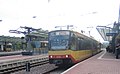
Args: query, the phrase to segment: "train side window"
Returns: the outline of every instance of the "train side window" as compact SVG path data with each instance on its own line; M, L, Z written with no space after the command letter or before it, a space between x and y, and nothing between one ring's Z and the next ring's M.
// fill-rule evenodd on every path
M90 49L91 44L89 40L88 39L84 39L83 41L82 48L83 50L87 50Z
M86 45L86 40L85 39L83 40L82 49L85 50L87 46Z
M76 50L76 45L77 47L76 43L76 39L77 41L75 34L73 33L71 33L71 37L70 48L72 50Z
M87 48L86 49L88 50L92 48L92 44L91 40L88 39L86 43L87 44Z
M78 49L81 50L82 48L82 42L83 38L78 38Z
M84 48L84 41L85 43L84 38L80 38L79 43L79 50L83 50Z

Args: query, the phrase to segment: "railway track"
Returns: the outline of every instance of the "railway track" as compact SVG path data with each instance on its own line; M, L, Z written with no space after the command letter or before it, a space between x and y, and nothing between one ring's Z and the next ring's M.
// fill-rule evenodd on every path
M67 66L63 66L57 67L49 71L44 73L45 74L60 74L66 70L73 66L74 65L65 65Z
M37 66L39 66L45 64L49 62L48 57L44 56L45 57L40 58L42 57L38 58L40 57L26 59L22 60L18 60L6 62L0 64L0 74L6 74L11 73L22 70L25 70L29 62L30 69L31 68Z
M47 74L47 73L52 71L58 68L58 67L53 64L52 64L46 63L48 64L45 64L31 68L32 69L28 72L25 70L20 71L12 73L13 74Z
M4 56L8 56L17 55L21 55L21 51L16 51L12 52L0 52L0 57Z

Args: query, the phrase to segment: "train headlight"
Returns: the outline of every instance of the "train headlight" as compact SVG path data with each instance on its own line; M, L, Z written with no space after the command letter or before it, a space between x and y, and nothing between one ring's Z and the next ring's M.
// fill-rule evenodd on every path
M66 59L67 58L70 56L66 55Z
M50 56L51 59L53 56Z

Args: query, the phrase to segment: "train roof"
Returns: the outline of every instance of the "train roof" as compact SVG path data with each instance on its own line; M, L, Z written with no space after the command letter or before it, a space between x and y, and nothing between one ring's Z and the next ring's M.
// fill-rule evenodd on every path
M87 38L98 42L98 41L91 37L89 37L83 34L76 31L73 31L76 35L83 38Z
M49 32L50 33L51 32L62 31L71 31L69 30L54 30Z
M83 34L76 31L70 30L54 30L49 32L50 34L50 32L63 31L68 31L72 32L79 37L90 39L96 41L97 42L99 42L91 37L89 37Z

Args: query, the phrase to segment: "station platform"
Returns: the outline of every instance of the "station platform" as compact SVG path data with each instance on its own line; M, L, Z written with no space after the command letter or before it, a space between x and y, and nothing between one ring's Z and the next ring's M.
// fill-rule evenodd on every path
M111 53L106 52L105 49L101 49L104 50L100 53L90 58L75 65L62 73L60 74L120 74L120 59L115 59L115 55Z

